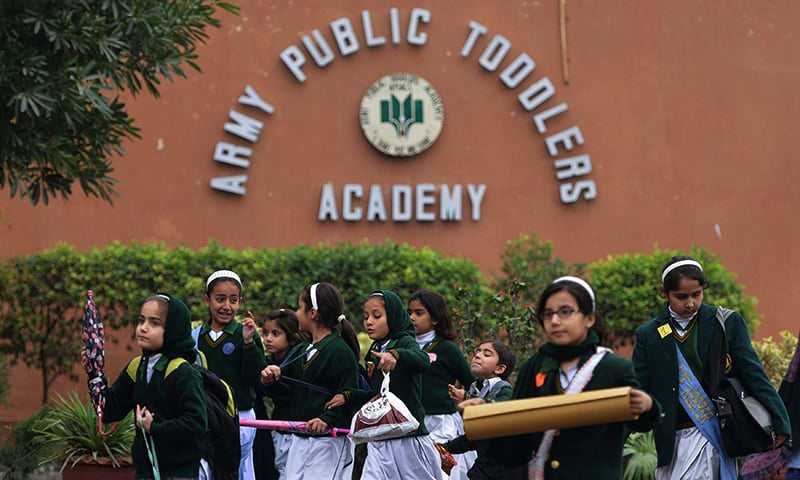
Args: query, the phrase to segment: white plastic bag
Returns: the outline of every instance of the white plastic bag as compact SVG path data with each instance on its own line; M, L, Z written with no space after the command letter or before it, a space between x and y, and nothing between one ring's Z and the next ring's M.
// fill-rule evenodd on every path
M356 444L372 441L403 437L417 430L420 424L403 402L389 390L390 374L386 371L379 393L360 408L351 421L350 435L352 441Z

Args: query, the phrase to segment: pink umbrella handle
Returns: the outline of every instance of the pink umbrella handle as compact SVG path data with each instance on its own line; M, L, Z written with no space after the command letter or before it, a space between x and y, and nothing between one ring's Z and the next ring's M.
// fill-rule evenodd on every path
M110 427L109 431L104 431L102 422L103 416L102 409L98 407L97 412L98 422L97 427L98 433L102 436L107 437L114 433L117 427L117 423L113 423Z

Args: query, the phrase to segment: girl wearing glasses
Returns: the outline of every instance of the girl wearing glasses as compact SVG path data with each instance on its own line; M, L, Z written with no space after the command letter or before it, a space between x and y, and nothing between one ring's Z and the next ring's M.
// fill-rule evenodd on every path
M490 478L517 479L575 479L579 478L610 479L622 478L622 449L629 429L636 431L648 431L658 423L660 410L657 403L644 391L639 390L631 362L601 347L602 319L596 308L596 295L588 283L578 277L559 277L546 287L538 303L539 321L547 340L534 355L522 364L514 389L513 399L530 398L626 386L632 386L630 406L632 414L638 415L638 420L582 427L497 439L492 447L494 459L504 455L504 472L495 472ZM530 464L530 478L528 462L532 451L537 452Z

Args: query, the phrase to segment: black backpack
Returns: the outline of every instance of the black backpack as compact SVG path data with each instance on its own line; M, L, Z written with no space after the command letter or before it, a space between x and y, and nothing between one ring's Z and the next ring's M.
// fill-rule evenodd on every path
M207 429L204 436L204 440L206 452L204 458L208 463L211 469L211 480L238 480L241 454L238 413L235 404L233 393L228 384L211 371L194 362L192 366L200 373L203 379L203 389L207 411ZM179 357L171 359L165 372L165 379L184 362L188 362L184 359ZM135 382L137 368L142 357L137 357L128 365L128 373ZM202 355L198 355L199 363Z

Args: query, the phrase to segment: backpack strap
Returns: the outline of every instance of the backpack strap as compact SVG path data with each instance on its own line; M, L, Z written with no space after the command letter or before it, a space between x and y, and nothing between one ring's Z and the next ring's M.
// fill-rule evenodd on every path
M184 363L188 363L183 357L177 357L170 360L167 366L164 377L165 379L173 372L178 368Z
M136 376L139 366L141 362L142 356L137 356L130 361L126 368L126 372L131 379L135 383L136 381Z
M718 305L715 315L716 321L709 352L709 357L710 363L708 367L709 377L709 388L711 397L716 397L718 392L720 382L725 376L725 372L727 368L726 361L728 354L728 348L726 335L725 322L734 311Z

